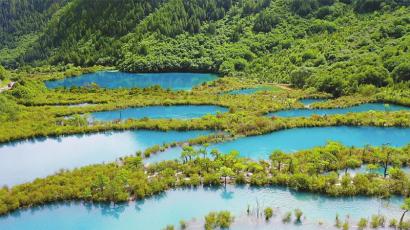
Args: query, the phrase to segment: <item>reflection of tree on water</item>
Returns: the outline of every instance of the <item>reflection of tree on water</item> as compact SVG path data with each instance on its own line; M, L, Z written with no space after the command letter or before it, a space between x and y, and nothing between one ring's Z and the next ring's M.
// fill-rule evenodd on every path
M154 200L156 202L158 202L166 198L167 196L167 192L162 192L158 194L157 194L152 197L151 197L147 199ZM142 200L137 200L135 203L135 209L138 213L139 212L143 210L142 206L144 206L146 201L146 199L140 199Z
M129 205L127 204L117 204L111 203L109 204L102 204L101 207L101 214L104 216L110 216L115 218L118 219L121 213L122 213L125 211L125 207Z
M228 191L227 187L224 187L222 190L221 196L224 200L228 200L233 199L234 192L232 191Z

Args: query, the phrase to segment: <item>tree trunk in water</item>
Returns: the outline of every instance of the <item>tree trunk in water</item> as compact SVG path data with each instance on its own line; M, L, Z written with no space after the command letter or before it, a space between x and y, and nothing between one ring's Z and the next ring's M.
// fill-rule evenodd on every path
M384 177L385 179L387 175L388 163L386 160L384 167Z
M406 213L409 211L407 210L405 211L404 211L400 219L399 226L400 230L401 228L402 222Z

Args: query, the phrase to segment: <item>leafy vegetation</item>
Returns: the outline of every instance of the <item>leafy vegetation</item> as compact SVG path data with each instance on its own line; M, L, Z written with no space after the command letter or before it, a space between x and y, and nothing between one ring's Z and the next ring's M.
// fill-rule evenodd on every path
M360 149L348 147L332 142L323 147L318 147L282 157L282 168L278 168L278 159L273 154L270 161L254 161L238 157L238 153L234 151L227 154L218 153L215 149L209 153L199 150L194 150L190 158L182 161L166 161L144 167L140 156L122 158L120 162L89 166L69 171L61 171L55 175L11 188L4 188L0 190L0 213L4 214L21 207L25 207L63 200L81 200L122 202L131 199L141 199L174 187L183 186L221 186L224 182L224 175L220 167L227 167L235 173L231 175L230 183L247 184L258 186L277 185L286 186L295 190L322 193L334 196L368 195L370 196L387 197L391 195L409 195L409 177L399 168L410 163L409 152L410 146L399 148L384 147L380 148L368 147ZM390 177L374 174L338 175L338 171L344 169L352 167L359 167L363 164L384 162L382 155L388 152L392 153L389 167ZM296 221L301 220L302 212L298 209L295 213Z
M372 102L392 103L410 106L410 18L410 9L407 1L397 0L167 0L102 0L98 1L78 0L0 0L0 62L7 70L0 65L0 88L11 81L16 82L12 89L0 93L0 142L45 136L50 136L129 129L175 130L213 130L226 132L179 143L152 146L142 153L111 163L94 165L68 171L63 170L54 175L10 188L0 188L0 215L21 208L66 200L82 200L98 202L123 202L142 199L175 187L220 186L230 184L261 186L275 185L297 190L337 196L365 195L383 197L394 195L409 196L410 179L401 168L410 164L410 146L395 148L387 146L378 147L352 148L331 142L324 146L298 152L290 155L275 150L267 161L254 161L238 157L238 152L222 153L215 150L206 151L207 143L229 140L243 136L258 135L288 128L345 125L357 126L410 127L409 112L368 112L320 117L315 115L307 118L288 118L266 117L267 113L280 110L305 108L298 100L304 98L334 98L326 101L312 104L310 108L326 108L345 107ZM59 79L105 69L118 69L129 72L150 72L183 71L220 73L225 77L197 87L188 92L182 91L176 92L155 87L140 89L104 89L95 84L85 87L59 88L51 91L44 86L43 81ZM230 112L189 120L163 119L153 120L148 118L89 123L86 114L99 111L158 105L210 105L226 106ZM183 147L181 159L144 166L141 159L178 145ZM228 228L234 220L229 212L210 213L205 219L205 229ZM385 226L385 216L375 215L369 220L361 218L358 228ZM407 229L410 224L403 219L410 207L406 198L400 220L390 220L389 226ZM303 222L303 211L297 209L284 215L282 221L286 223L291 222L293 213L296 222ZM230 91L259 87L276 90L262 90L252 95L230 95ZM348 174L348 169L367 165L371 173ZM348 219L344 223L337 215L336 224L339 228L349 229ZM264 215L267 221L274 215L272 208L265 208ZM379 168L383 169L383 176L372 172ZM204 148L197 150L191 146L204 144ZM86 103L84 107L69 106ZM181 221L181 228L187 224Z
M34 43L29 50L23 51L5 49L18 45L21 40L5 39L9 45L1 44L0 50L11 57L16 56L13 61L18 65L31 64L66 64L71 63L82 66L89 66L97 64L115 66L121 70L133 72L178 71L210 71L268 82L292 83L296 87L312 87L336 96L352 94L358 92L364 87L372 86L379 87L387 86L405 88L409 87L409 67L407 61L409 57L409 9L407 1L393 0L386 1L374 0L231 0L227 1L215 0L190 1L172 0L157 0L141 1L129 0L113 1L105 0L96 2L81 0L61 1L43 1L37 11L30 10L40 3L34 2L9 4L29 14L17 13L17 17L10 17L11 7L1 13L0 17L5 18L6 28L30 34L36 34L37 39L24 38ZM52 14L48 23L32 24L30 20L47 22ZM17 24L26 26L13 28Z

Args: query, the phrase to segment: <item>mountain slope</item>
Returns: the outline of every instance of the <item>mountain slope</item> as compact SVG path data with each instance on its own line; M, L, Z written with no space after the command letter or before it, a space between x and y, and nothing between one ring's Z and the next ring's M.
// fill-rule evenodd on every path
M409 83L410 12L408 0L227 0L122 0L118 1L106 0L97 1L73 0L55 14L32 49L20 56L26 63L51 64L61 64L72 63L83 66L98 64L116 66L122 70L131 72L174 71L209 71L269 81L290 82L299 87L314 87L322 91L331 92L336 96L387 85Z
M30 44L34 43L39 34L44 28L51 17L55 13L66 4L67 0L0 0L0 61L8 60L12 60L25 53L26 49Z

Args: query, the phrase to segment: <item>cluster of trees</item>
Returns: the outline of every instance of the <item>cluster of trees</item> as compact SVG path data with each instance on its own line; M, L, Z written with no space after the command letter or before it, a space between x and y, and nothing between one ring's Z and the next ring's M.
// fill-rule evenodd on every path
M19 56L29 63L37 62L54 64L67 63L84 66L97 64L117 66L121 70L134 72L183 71L209 71L266 81L289 82L298 87L312 87L337 96L351 94L359 91L361 87L370 85L378 87L398 85L404 88L408 87L409 72L408 59L408 5L406 1L394 0L385 1L375 0L257 0L236 1L206 0L197 1L163 0L137 1L133 0L111 1L106 0L95 2L76 0L65 5L55 14L31 50ZM379 14L365 14L376 10Z
M35 37L46 27L47 23L56 12L68 2L67 0L8 0L0 2L0 63L4 62L9 65L15 66L15 60L10 60L6 57L9 55L14 58L20 59L19 55L23 54L27 51L28 45L34 43ZM7 52L2 52L2 50L10 50L11 54Z
M10 77L10 75L9 71L7 71L4 67L0 65L0 84L2 80L3 81Z
M139 128L155 130L223 130L235 135L257 135L288 128L345 125L359 126L364 125L409 127L408 115L405 111L391 112L378 112L356 113L323 117L318 116L291 119L263 116L269 112L292 108L300 108L304 106L296 100L301 97L326 96L314 92L293 90L289 91L284 90L259 92L251 97L247 96L224 94L219 93L239 88L256 87L261 85L249 82L244 83L228 78L204 85L190 92L177 92L154 88L125 90L125 89L110 90L99 88L78 88L50 90L46 90L41 82L30 80L25 77L18 81L14 89L3 93L14 103L23 104L27 107L20 106L19 114L23 116L16 116L12 119L6 119L1 122L0 142L31 137L94 132L114 129L118 130ZM208 104L223 106L229 108L229 112L212 116L205 116L200 119L186 120L157 120L153 119L125 120L118 122L95 122L89 125L83 117L77 116L70 120L63 117L81 114L132 107L136 107L156 105L210 105ZM382 90L374 96L351 96L312 105L318 108L344 107L367 102L386 102L391 103L398 102L409 106L408 91ZM44 73L39 76L35 75L29 78L49 79L63 77L67 74L82 73L74 69L68 69L65 73L55 74L44 68ZM83 103L88 103L92 105L82 107L62 106ZM30 75L29 71L24 73Z
M17 120L20 110L19 106L16 103L16 102L6 95L0 94L0 121L13 121Z
M209 153L200 149L187 160L184 156L184 161L165 161L145 167L140 156L122 158L121 163L114 163L89 166L71 171L61 171L55 175L11 188L3 187L0 191L0 214L4 214L21 207L25 207L63 200L81 200L123 202L131 199L140 199L177 186L219 186L229 181L230 183L243 184L247 183L255 186L276 185L282 185L300 191L309 191L338 196L355 195L389 196L394 194L401 195L409 195L408 176L399 168L409 163L409 146L399 149L387 147L379 148L369 147L362 149L348 147L335 143L330 143L326 146L319 147L289 155L276 151L272 154L269 161L253 161L238 157L238 152L233 151L227 155L214 150ZM383 162L387 160L381 155L393 152L389 159L388 164L390 168L388 177L376 174L338 175L338 170L353 167L358 167L365 163L372 162ZM231 218L225 215L211 217L212 226L219 226L227 224Z
M221 211L219 212L211 212L207 215L205 217L205 222L204 226L205 230L224 229L228 229L233 222L234 220L234 216L228 211Z

